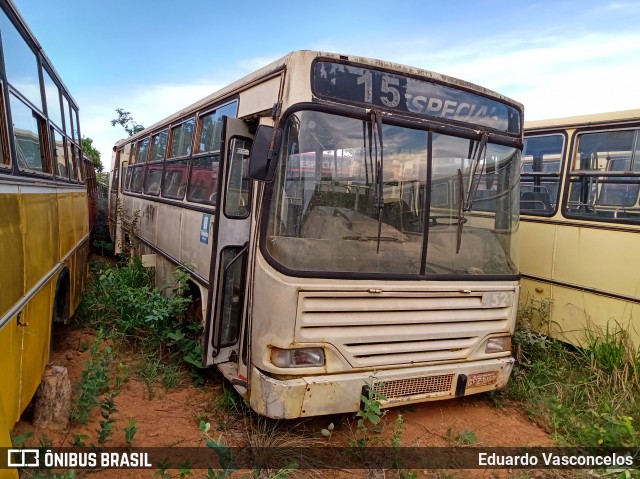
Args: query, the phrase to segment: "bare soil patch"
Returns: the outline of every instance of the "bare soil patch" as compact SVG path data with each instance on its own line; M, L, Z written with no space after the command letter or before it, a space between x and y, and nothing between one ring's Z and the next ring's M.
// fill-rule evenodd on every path
M220 375L213 372L204 387L194 387L187 379L175 389L166 389L159 385L150 386L136 378L132 371L135 356L122 353L116 358L122 371L131 371L116 400L117 413L116 432L108 446L128 447L123 432L130 419L136 420L137 429L133 447L206 447L199 425L202 420L211 423L210 435L216 437L221 433L225 444L232 446L244 446L255 441L256 433L266 436L270 434L287 435L294 440L299 435L300 445L347 446L356 436L356 418L352 415L333 416L293 421L280 421L278 426L256 426L259 422L247 412L241 413L230 411L224 407L225 386ZM512 404L495 407L488 396L480 395L460 399L431 402L400 409L393 409L386 412L381 430L373 435L373 445L388 445L395 431L393 425L398 413L402 413L404 420L401 441L402 446L426 447L433 446L500 446L507 447L530 446L554 446L551 437L528 419L524 412ZM89 357L87 346L93 342L95 335L92 331L62 327L55 335L52 363L67 367L72 384L78 381ZM88 436L87 445L94 443L99 427L99 411L95 410L87 425L72 424L67 430L36 429L26 419L17 424L12 434L17 436L33 429L34 435L27 444L38 445L45 435L54 447L71 446L74 435L81 434ZM446 470L442 471L416 471L418 477L450 478L459 477L560 477L557 473L538 471L525 475L524 471L492 470ZM83 471L79 475L98 478L152 478L156 472L152 470L109 470ZM399 477L397 472L324 470L312 474L339 478L370 477ZM321 434L321 430L333 422L335 427L329 439ZM312 471L294 471L293 476L308 476ZM194 470L192 477L203 477L204 471ZM263 437L267 444L274 438ZM174 470L173 477L180 477Z

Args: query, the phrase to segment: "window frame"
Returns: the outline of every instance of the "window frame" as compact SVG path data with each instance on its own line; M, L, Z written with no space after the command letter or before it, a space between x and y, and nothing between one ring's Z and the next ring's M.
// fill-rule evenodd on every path
M567 153L569 150L569 139L566 131L562 130L552 130L554 131L536 132L527 135L525 132L525 140L539 137L560 135L562 139L562 148L560 154L560 168L559 172L550 173L548 172L529 172L525 173L521 170L519 183L520 189L520 197L522 202L522 193L523 177L529 177L533 183L534 177L545 178L558 178L558 192L555 201L555 206L548 212L541 210L539 212L535 210L529 210L523 211L520 205L520 216L554 217L560 210L564 208L564 200L565 176L567 160ZM521 166L524 169L524 163L525 151L523 146Z
M601 125L589 128L577 128L572 132L571 146L565 162L567 166L563 180L564 186L562 209L562 213L565 218L595 223L640 225L640 169L634 172L620 172L624 174L612 174L612 170L593 171L589 170L573 170L580 145L580 138L590 134L609 133L628 131L634 131L638 142L635 146L636 151L640 152L640 124L636 123L629 124L609 125ZM634 208L634 206L627 207L623 205L596 205L592 216L570 212L569 207L571 192L572 179L579 181L580 177L595 178L597 189L599 180L603 180L607 177L612 178L617 176L623 178L637 178L637 183L629 183L639 185L634 204L638 213L637 218L620 218L617 216L619 208L624 212L628 208ZM603 213L611 213L612 217L597 214L598 206ZM597 191L595 197L596 201L600 196L602 191ZM640 162L640 156L636 160Z
M35 108L19 91L15 89L9 84L8 86L9 100L4 103L9 105L9 112L8 117L12 121L7 121L7 125L11 123L7 138L9 142L13 141L15 148L17 140L15 133L13 114L11 110L11 94L27 108L30 110L33 117L36 121L38 130L38 137L42 163L42 170L37 170L22 167L17 160L14 171L21 175L30 176L35 176L53 178L53 160L50 149L50 139L49 122L46 116L40 111ZM17 147L15 150L17 156Z

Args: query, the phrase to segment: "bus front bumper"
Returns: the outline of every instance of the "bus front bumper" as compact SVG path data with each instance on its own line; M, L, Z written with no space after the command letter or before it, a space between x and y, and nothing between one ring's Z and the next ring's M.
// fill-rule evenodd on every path
M512 357L499 358L455 364L447 364L363 372L313 376L291 379L274 378L254 367L251 376L250 405L259 414L272 418L292 418L354 412L360 409L361 395L371 389L380 392L379 401L386 407L459 397L499 389L506 385L512 370L514 361Z

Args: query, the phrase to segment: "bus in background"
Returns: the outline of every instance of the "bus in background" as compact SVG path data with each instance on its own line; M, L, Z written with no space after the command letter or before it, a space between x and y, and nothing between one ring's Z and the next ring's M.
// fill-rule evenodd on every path
M215 364L258 413L275 419L358 411L361 395L376 391L385 396L384 405L391 406L474 394L505 386L512 368L511 343L519 292L518 247L518 179L522 142L522 107L518 103L477 86L424 70L371 59L298 50L115 145L110 190L110 226L117 251L130 242L145 264L155 267L156 284L170 284L175 266L186 265L191 276L187 292L200 304L205 364ZM492 200L492 208L475 208L477 197Z
M0 18L1 56L4 63L0 68L0 349L0 369L2 376L0 383L0 447L11 446L9 432L33 397L40 382L42 373L48 360L52 322L66 321L72 316L79 301L86 277L88 248L88 217L86 171L82 156L77 105L38 43L11 2L7 0L0 0ZM0 471L0 473L13 475L15 471Z
M91 158L90 159L85 153L83 156L83 160L85 175L85 179L88 201L88 221L90 237L93 238L98 220L99 198L100 191L97 181L95 164Z
M521 180L521 241L522 303L550 299L550 317L538 326L540 331L576 345L582 344L588 332L612 332L618 325L629 332L630 338L636 347L640 346L640 324L637 319L640 314L640 255L637 251L640 229L640 110L625 111L567 118L527 122L525 126L525 147L523 156Z

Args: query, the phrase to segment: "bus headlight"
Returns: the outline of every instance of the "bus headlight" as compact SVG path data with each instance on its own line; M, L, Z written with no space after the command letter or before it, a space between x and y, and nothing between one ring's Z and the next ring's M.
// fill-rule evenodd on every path
M324 366L325 362L325 356L322 348L317 347L290 349L282 349L274 347L271 350L271 362L276 366L281 368L300 367L311 367Z
M485 352L486 354L503 352L511 350L511 336L504 336L491 338L487 340L485 348Z

